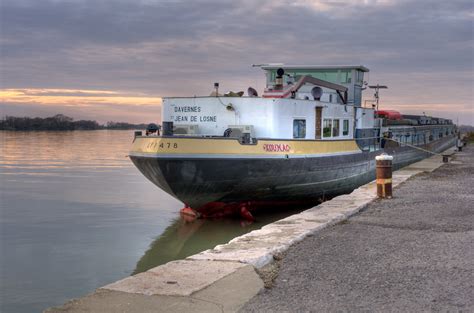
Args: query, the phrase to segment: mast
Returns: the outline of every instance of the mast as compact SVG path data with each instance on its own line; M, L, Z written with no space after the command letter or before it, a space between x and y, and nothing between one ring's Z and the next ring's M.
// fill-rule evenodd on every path
M380 85L379 84L375 85L369 86L369 88L374 89L375 89L375 93L374 94L376 110L380 109L379 108L379 89L388 89L388 87L384 85Z

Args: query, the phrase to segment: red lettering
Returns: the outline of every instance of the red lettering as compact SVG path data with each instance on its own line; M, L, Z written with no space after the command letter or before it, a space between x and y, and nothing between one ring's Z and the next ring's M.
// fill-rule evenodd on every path
M269 152L288 152L292 149L291 148L288 144L264 144L263 147L264 151Z

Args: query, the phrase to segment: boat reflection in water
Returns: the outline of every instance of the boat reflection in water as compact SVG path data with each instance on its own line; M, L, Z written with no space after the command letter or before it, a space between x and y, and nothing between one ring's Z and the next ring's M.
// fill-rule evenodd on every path
M146 271L152 268L170 261L182 259L208 249L216 247L216 245L226 243L232 239L275 221L296 213L301 212L304 208L292 208L285 210L279 210L275 213L267 212L263 212L255 215L256 221L250 222L237 219L224 218L220 219L199 219L189 222L182 218L179 218L169 226L165 230L162 234L151 243L150 247L141 258L138 262L132 275Z

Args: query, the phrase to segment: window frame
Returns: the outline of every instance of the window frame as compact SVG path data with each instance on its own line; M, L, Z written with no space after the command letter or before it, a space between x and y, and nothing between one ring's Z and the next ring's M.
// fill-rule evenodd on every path
M306 118L293 118L293 139L306 139L306 133L307 135L306 128ZM295 136L295 127L296 125L298 130L297 135L299 136ZM303 132L301 132L301 123L295 124L297 122L302 122L303 128L302 127ZM303 136L300 135L302 134Z
M322 138L328 138L349 137L350 135L350 119L342 118L323 118L322 121ZM344 126L345 122L347 126L347 134L344 134ZM330 127L330 131L325 133L325 129L326 129ZM337 128L337 134L333 133Z
M350 120L348 119L343 119L342 122L343 120L342 131L342 136L345 137L350 136ZM347 123L347 133L345 134L346 129L345 131L346 121Z
M331 118L323 118L322 133L322 138L331 138L332 136L332 123L333 119ZM326 123L327 120L329 123L329 135L326 135L326 133L325 129L327 128Z
M332 126L332 133L331 131L332 137L340 137L340 119L333 119ZM337 131L336 135L335 132L335 131ZM336 126L337 123L337 128Z

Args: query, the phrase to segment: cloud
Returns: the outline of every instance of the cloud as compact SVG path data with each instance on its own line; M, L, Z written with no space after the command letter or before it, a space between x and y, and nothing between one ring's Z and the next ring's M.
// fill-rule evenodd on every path
M78 118L97 120L102 123L110 120L125 121L140 123L160 120L160 115L162 98L148 95L121 93L116 91L102 90L53 89L4 89L0 91L0 100L1 115L41 116L47 116L54 115L60 112Z
M2 117L6 115L14 116L47 117L53 116L57 114L63 114L72 117L76 120L84 119L89 120L95 120L102 124L111 121L120 121L134 123L148 123L152 122L156 123L161 120L161 110L159 106L155 106L137 107L133 105L123 105L119 106L107 104L98 104L86 107L70 105L61 106L56 104L56 106L25 103L12 103L4 102L0 104L0 110Z
M3 0L1 13L2 33L2 88L16 88L102 90L117 90L163 96L208 94L214 81L219 81L226 90L244 90L250 85L262 89L265 76L258 70L250 67L253 63L276 62L307 64L362 64L371 68L370 79L373 83L381 82L390 86L384 96L390 103L416 104L447 103L472 104L473 66L473 8L471 0L433 1L356 0L346 1L339 0L185 1L120 1L75 0L65 1Z
M97 104L105 104L117 106L122 105L147 106L160 106L162 101L160 97L142 96L127 94L122 94L115 91L93 90L54 89L4 89L0 91L0 98L2 102L32 104L72 106L93 106Z

